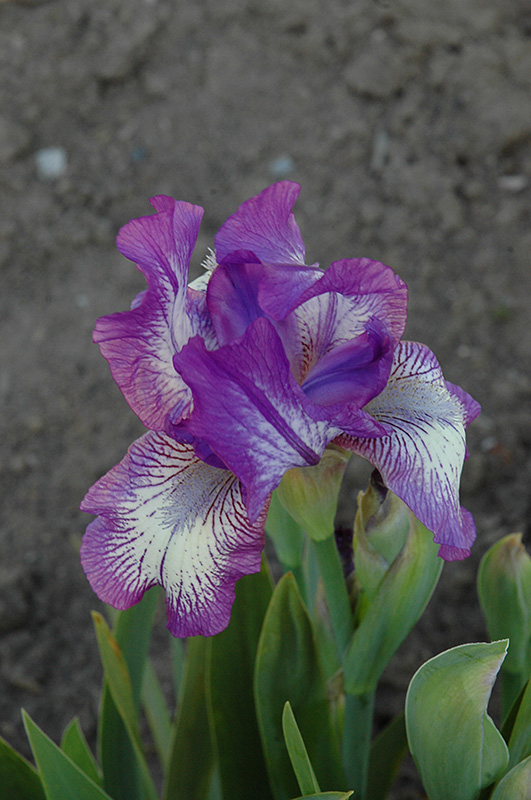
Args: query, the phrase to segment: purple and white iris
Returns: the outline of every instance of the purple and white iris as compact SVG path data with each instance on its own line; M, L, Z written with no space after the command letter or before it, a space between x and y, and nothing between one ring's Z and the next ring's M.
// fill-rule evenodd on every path
M151 201L157 213L128 223L118 234L118 248L144 273L149 287L134 300L131 310L98 319L94 336L129 404L149 430L132 445L124 459L89 490L81 509L99 516L87 528L80 555L90 583L101 599L122 610L137 602L148 588L159 583L166 591L169 630L176 636L213 635L228 625L236 579L259 570L269 497L289 468L316 465L330 442L366 457L380 472L385 482L433 533L443 559L464 559L476 535L472 516L459 505L459 480L465 453L465 426L479 414L479 405L460 388L445 382L435 357L425 345L401 341L407 316L407 288L389 267L366 258L336 261L325 271L305 264L305 249L292 209L301 188L293 183L281 181L245 203L220 228L204 275L187 286L189 264L203 212L202 208L161 195Z

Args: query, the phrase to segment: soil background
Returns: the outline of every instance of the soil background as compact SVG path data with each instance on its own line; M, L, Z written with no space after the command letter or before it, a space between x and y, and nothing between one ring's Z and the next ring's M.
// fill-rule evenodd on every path
M66 723L77 713L90 740L94 737L101 675L89 611L99 605L81 571L77 550L88 519L77 510L86 489L120 459L143 428L127 406L90 336L97 316L124 309L144 286L141 274L115 250L114 237L122 223L150 212L148 197L162 193L205 206L206 213L193 263L197 271L218 227L241 202L278 179L290 178L303 185L296 212L310 263L364 255L391 265L410 286L409 338L427 343L436 353L448 380L460 384L482 403L483 414L469 431L470 457L463 472L462 501L476 517L479 538L469 561L447 565L429 609L386 673L378 701L380 722L401 709L408 680L422 661L450 646L487 638L474 590L478 560L493 541L514 530L529 534L531 462L530 209L531 179L531 8L526 0L388 0L94 0L0 1L0 395L1 401L0 734L28 754L19 711L22 705L57 742ZM356 492L365 486L368 470L360 461L351 468L342 515L351 520ZM407 767L394 796L403 800L423 796L418 781ZM60 147L58 168L43 172L40 150ZM155 638L162 662L167 649L162 611Z

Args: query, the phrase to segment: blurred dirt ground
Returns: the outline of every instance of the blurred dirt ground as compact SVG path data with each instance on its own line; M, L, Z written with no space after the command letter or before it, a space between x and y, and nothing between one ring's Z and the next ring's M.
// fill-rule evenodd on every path
M479 557L495 539L516 529L529 533L531 460L530 211L531 177L531 8L526 0L448 0L443 4L420 0L181 0L28 0L0 2L0 323L1 397L0 733L28 753L18 709L22 705L54 739L75 713L89 736L94 735L100 672L88 610L98 606L79 565L77 550L87 519L77 508L88 485L116 463L142 428L119 393L90 335L97 316L126 308L143 285L142 276L115 250L114 235L129 218L149 213L148 197L161 192L205 206L206 215L194 259L199 266L218 226L245 199L276 180L288 177L303 184L296 212L310 259L325 265L341 257L369 256L392 266L410 286L410 319L406 338L422 340L436 352L448 380L462 385L482 403L484 413L469 431L470 456L463 479L463 502L476 516L479 540L468 562L448 565L429 611L386 673L378 706L381 720L401 707L407 682L421 661L453 644L486 638L473 586ZM353 465L349 487L351 499L366 480L366 467ZM406 774L395 797L419 798L418 784Z

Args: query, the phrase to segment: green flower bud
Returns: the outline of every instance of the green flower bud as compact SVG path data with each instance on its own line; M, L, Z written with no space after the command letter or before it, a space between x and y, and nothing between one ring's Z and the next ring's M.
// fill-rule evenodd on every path
M411 522L411 513L405 504L384 486L378 471L373 471L367 490L358 494L358 506L354 524L354 553L356 569L356 582L368 601L373 599L384 576L403 547L410 530Z
M418 620L431 596L439 578L443 562L437 555L438 547L432 540L432 535L415 517L403 502L384 487L377 474L372 477L368 490L359 496L359 506L355 523L354 554L356 587L358 594L356 609L356 628L344 662L345 686L348 694L361 694L373 690L390 659Z

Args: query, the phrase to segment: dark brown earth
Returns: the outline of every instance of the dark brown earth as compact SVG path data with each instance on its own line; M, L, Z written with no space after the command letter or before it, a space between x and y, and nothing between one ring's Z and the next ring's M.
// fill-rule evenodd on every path
M18 709L22 705L55 740L70 717L78 713L89 736L94 736L100 674L89 610L98 606L79 565L77 551L87 519L77 509L86 488L120 459L142 428L119 393L90 335L97 316L125 308L143 285L141 275L115 250L114 235L126 220L149 212L148 197L164 192L207 208L194 263L200 264L218 226L245 199L281 177L296 180L304 187L296 210L310 260L325 265L340 257L369 256L392 266L410 285L410 318L406 338L422 340L436 352L448 379L462 385L482 403L484 413L469 431L470 456L463 478L463 502L476 516L479 540L469 561L448 565L429 611L388 670L379 703L380 720L401 708L406 684L421 661L452 645L486 638L473 586L479 557L494 540L517 529L529 534L531 462L530 209L531 179L531 8L526 0L448 0L444 4L418 0L181 0L28 0L21 2L0 1L0 142L1 396L0 733L28 753ZM38 170L36 152L48 147L61 147L66 158L61 175L48 178ZM350 500L366 480L366 469L353 467ZM413 781L405 777L397 799L421 796Z

